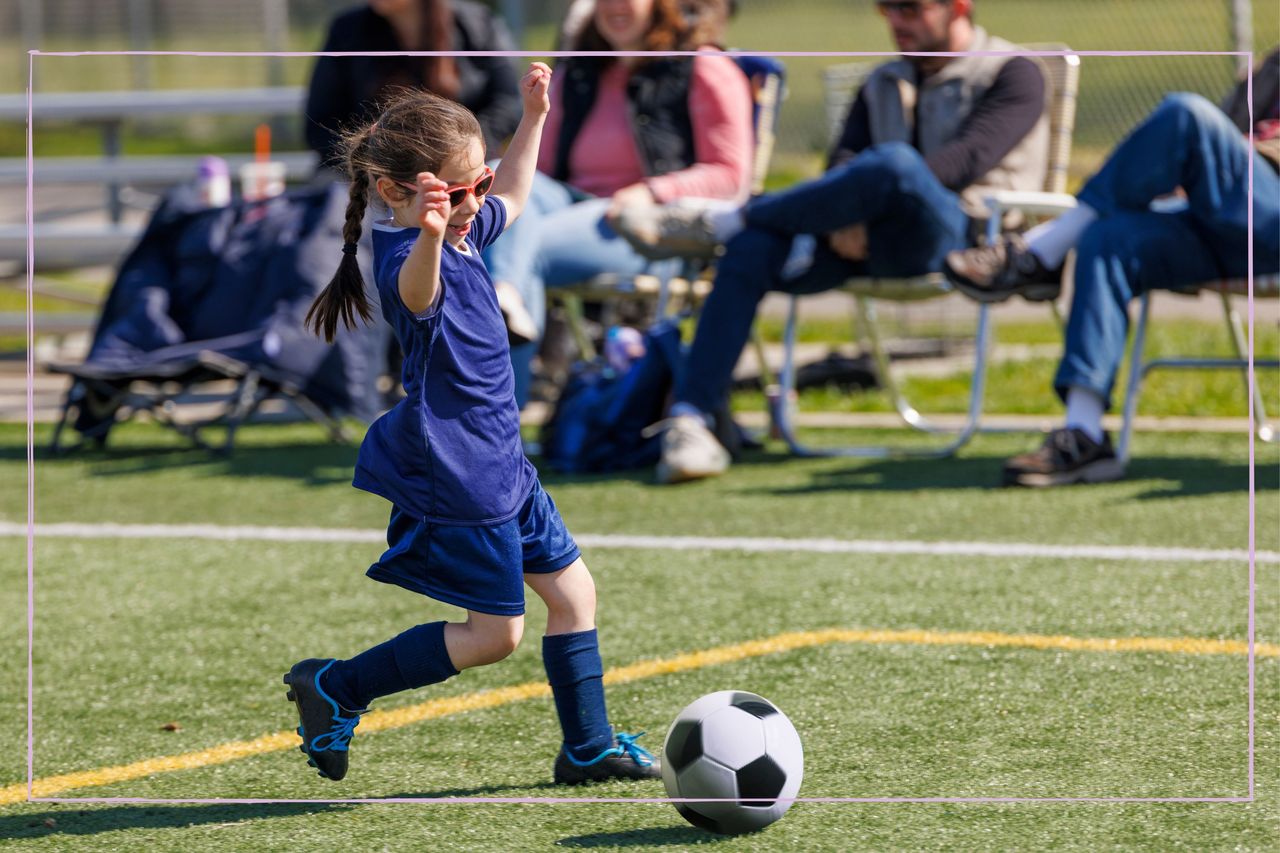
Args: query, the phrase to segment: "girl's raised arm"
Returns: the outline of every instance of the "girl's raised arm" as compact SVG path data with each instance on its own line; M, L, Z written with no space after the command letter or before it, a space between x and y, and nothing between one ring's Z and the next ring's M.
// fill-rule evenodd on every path
M419 206L416 216L421 231L399 272L397 284L400 296L406 308L415 314L425 313L433 304L439 291L441 254L450 212L446 183L428 171L417 174Z
M501 197L506 207L508 226L521 214L530 192L537 161L544 120L550 107L548 92L552 71L545 63L534 62L520 83L524 112L520 123L496 172L492 192Z

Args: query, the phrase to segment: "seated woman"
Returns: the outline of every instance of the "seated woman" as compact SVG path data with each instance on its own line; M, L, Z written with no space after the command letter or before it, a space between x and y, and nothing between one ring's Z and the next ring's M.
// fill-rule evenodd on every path
M338 148L341 131L372 116L378 101L396 87L423 88L463 104L478 117L490 156L496 156L520 120L521 108L515 71L507 57L463 56L318 57L311 76L305 110L307 145L320 154L323 167L339 163ZM373 0L339 15L332 22L322 50L326 52L422 51L513 51L516 47L504 24L483 5L469 0Z
M568 285L605 272L629 275L644 271L648 263L610 225L624 206L635 202L664 203L683 197L744 199L749 190L752 153L751 94L748 81L731 58L710 50L693 57L576 57L564 60L557 69L528 215L521 218L486 253L486 262L499 289L505 284L518 288L540 328L544 316L545 288ZM597 0L593 14L570 46L579 51L656 51L689 50L714 44L719 33L686 18L675 0ZM527 402L532 344L512 348L518 402Z

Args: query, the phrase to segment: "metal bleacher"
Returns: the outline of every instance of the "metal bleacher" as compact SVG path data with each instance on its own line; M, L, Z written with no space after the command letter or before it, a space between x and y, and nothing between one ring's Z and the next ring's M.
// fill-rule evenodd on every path
M53 156L36 158L30 167L36 193L55 185L99 187L103 194L103 214L66 221L36 221L33 244L36 269L115 264L139 236L142 225L123 216L133 188L166 187L193 178L200 155L173 156L125 155L122 149L122 129L128 121L172 116L215 115L301 115L306 91L300 87L267 87L242 89L102 91L32 94L30 108L34 139L38 140L41 126L61 121L97 126L101 134L101 156ZM26 223L0 224L0 261L23 264L27 253ZM316 156L313 152L274 152L271 159L286 163L288 181L305 180L315 172ZM29 105L27 94L0 95L0 122L19 124L27 122ZM27 158L0 158L0 188L25 186L28 175ZM252 155L223 155L234 174Z

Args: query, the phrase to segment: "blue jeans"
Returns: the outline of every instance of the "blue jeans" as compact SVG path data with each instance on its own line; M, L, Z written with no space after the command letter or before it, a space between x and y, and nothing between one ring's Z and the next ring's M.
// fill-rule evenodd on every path
M743 208L746 228L729 242L717 270L714 286L701 314L690 355L677 385L675 399L709 413L721 406L735 365L746 342L760 301L769 290L803 295L832 289L851 276L901 277L940 271L946 252L968 246L969 219L961 209L959 197L941 185L916 150L900 142L875 146L817 178L780 192L759 197ZM868 260L853 262L836 255L820 236L862 222L868 231ZM794 275L790 270L793 239L800 235L818 235L811 262Z
M586 198L566 185L541 173L536 173L524 213L482 255L494 281L506 281L516 287L537 324L540 336L545 327L545 289L575 284L603 273L634 275L644 272L666 273L671 264L653 264L640 255L604 221L604 214L611 200L605 198ZM517 401L522 407L527 402L530 377L530 362L537 349L537 342L512 348Z
M1178 93L1170 96L1118 146L1098 173L1088 181L1077 197L1099 214L1078 242L1073 297L1063 357L1055 378L1055 388L1063 399L1071 386L1092 390L1110 403L1116 373L1123 357L1128 328L1128 303L1153 288L1174 290L1221 278L1244 278L1247 274L1248 167L1253 160L1254 261L1256 274L1275 273L1280 265L1280 178L1220 110L1201 96ZM1187 207L1174 213L1149 210L1151 201L1180 187L1186 192Z

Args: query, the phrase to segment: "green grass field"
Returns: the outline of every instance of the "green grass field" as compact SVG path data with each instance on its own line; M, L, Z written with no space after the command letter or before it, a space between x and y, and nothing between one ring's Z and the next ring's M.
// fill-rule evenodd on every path
M732 687L762 693L794 720L807 749L803 797L1241 797L1247 793L1247 668L1237 647L1203 655L1179 641L1162 651L1079 651L1060 638L1153 638L1243 641L1248 633L1246 561L1122 560L1070 556L1054 549L1083 545L1240 549L1247 546L1247 444L1237 435L1139 434L1130 478L1105 486L1039 493L995 488L1000 459L1029 445L1028 436L983 436L957 459L935 462L788 459L777 447L750 455L719 481L671 489L651 486L644 475L565 477L544 471L544 481L576 534L983 542L1047 546L1045 553L1015 557L591 546L584 551L598 583L603 654L610 669L800 632L903 632L823 643L801 637L794 648L641 677L610 687L611 718L657 748L675 712L703 693ZM295 659L314 654L349 655L414 623L458 616L458 611L361 577L378 544L98 537L36 540L35 776L86 773L58 796L151 798L662 797L662 786L615 784L565 792L548 784L558 735L550 701L537 696L458 714L446 703L543 680L537 639L546 614L531 601L525 643L512 658L434 687L377 703L416 721L357 733L350 776L337 785L316 778L285 736L243 758L191 760L185 769L129 774L115 783L94 771L206 750L290 731L294 724L279 676ZM1269 850L1278 822L1277 658L1258 658L1257 801L1250 803L797 804L781 822L756 835L722 840L690 827L666 804L25 804L11 786L25 780L25 548L21 537L3 541L0 701L0 848L36 850L559 849L678 850L709 844L724 850ZM54 460L37 453L35 500L40 523L206 524L379 530L387 505L348 486L355 448L329 445L309 426L247 427L236 455L225 461L183 449L152 426L121 428L110 451ZM1258 454L1258 549L1280 551L1280 453L1266 446ZM0 427L0 471L15 487L0 493L0 521L25 519L23 427ZM1277 564L1258 564L1258 641L1279 641ZM945 635L928 645L909 632L924 630Z

